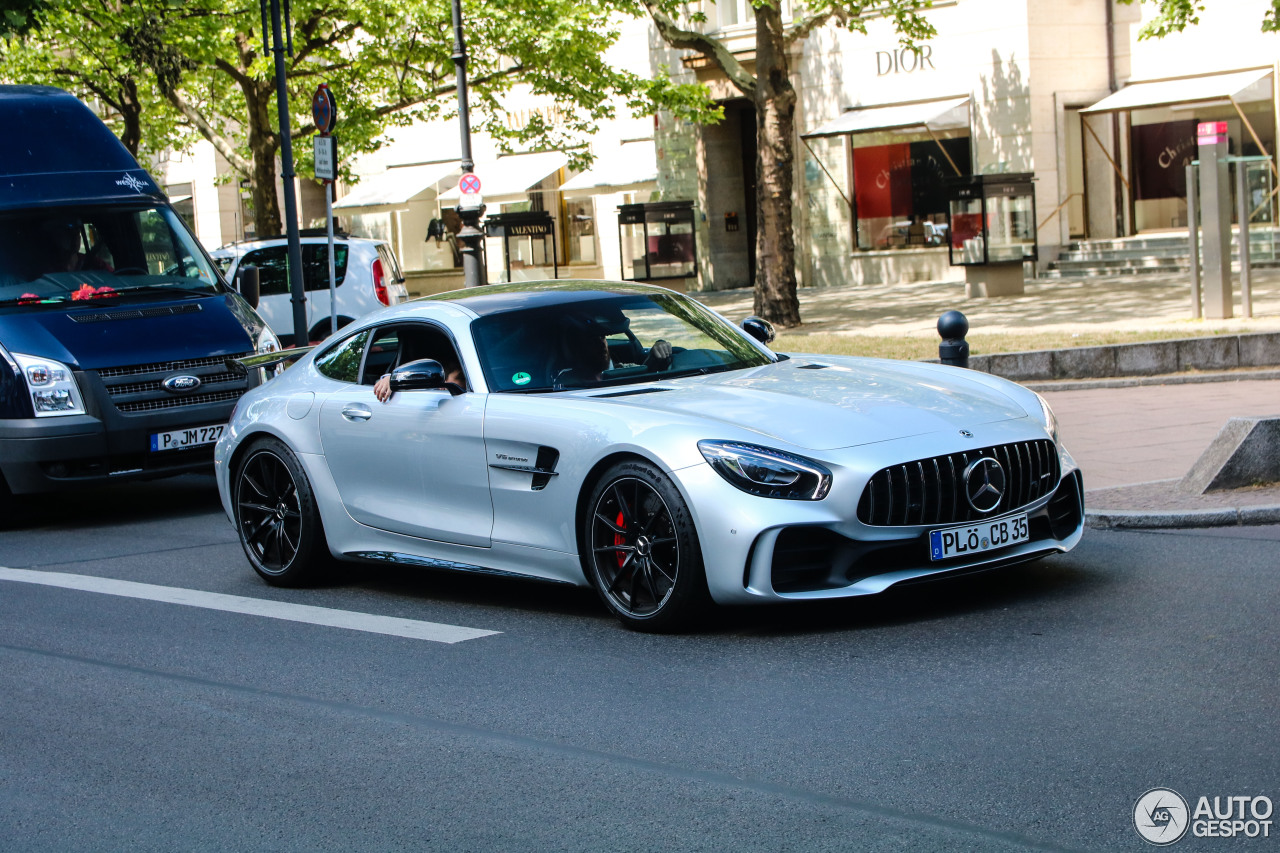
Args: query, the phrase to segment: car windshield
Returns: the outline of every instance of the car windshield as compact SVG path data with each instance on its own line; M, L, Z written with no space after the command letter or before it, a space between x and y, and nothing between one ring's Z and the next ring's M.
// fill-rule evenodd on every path
M741 333L699 303L675 293L623 295L494 313L473 322L473 334L489 388L498 392L542 392L627 384L754 367L772 362L771 356L751 343Z
M163 206L90 206L0 214L0 305L37 305L87 300L108 300L136 294L182 295L187 294L211 295L222 291L217 272L189 230L173 211Z

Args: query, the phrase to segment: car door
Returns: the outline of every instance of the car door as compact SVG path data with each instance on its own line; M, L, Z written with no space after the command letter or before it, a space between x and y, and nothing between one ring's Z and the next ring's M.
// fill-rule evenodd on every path
M347 512L358 522L390 532L463 545L487 547L491 544L493 513L482 432L485 395L469 392L454 397L446 390L398 391L385 404L375 399L372 383L390 364L383 341L389 340L383 329L369 346L360 384L350 384L329 396L320 410L320 436L328 466Z
M236 271L251 263L259 268L260 300L257 310L275 334L287 344L291 343L294 327L288 266L288 245L275 245L256 249L249 252L241 259ZM312 307L308 299L308 310ZM308 329L311 321L308 316Z

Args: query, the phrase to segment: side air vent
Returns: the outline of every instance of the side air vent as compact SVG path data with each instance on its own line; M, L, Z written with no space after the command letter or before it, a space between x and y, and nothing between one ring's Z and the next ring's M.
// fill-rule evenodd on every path
M97 323L124 320L147 319L197 313L203 310L199 303L188 303L180 305L152 307L141 309L126 309L111 311L83 313L72 313L67 315L72 321L80 324Z

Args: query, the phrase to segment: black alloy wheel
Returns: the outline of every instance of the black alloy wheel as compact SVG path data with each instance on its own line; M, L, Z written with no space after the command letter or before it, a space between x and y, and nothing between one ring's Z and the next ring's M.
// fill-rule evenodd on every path
M233 484L233 497L237 531L244 551L257 573L270 584L281 586L298 586L317 580L327 551L319 515L309 483L294 454L277 439L263 439L254 444L238 466Z
M686 625L708 599L699 544L692 518L679 492L661 470L646 462L628 461L613 467L597 484L589 500L590 513L585 520L586 567L589 576L607 606L630 628L646 631L668 631Z

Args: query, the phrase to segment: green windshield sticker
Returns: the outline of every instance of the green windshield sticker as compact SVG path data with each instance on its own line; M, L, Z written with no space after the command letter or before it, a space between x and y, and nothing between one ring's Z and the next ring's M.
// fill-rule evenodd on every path
M529 383L531 380L531 376L527 373L523 372L519 372L513 375L512 380L516 385L523 385Z

